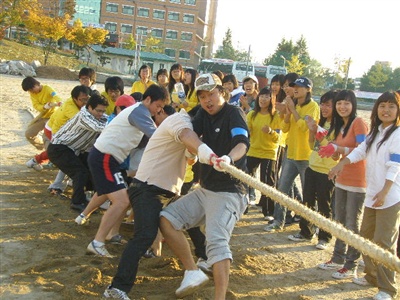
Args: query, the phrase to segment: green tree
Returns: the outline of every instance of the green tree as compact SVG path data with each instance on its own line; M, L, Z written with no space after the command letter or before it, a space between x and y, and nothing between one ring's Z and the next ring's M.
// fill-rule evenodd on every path
M395 68L397 69L394 69L389 79L385 84L386 90L393 90L395 91L400 90L400 68Z
M142 48L143 51L157 53L162 53L164 52L164 48L161 40L151 36L145 39L144 48Z
M127 39L124 40L123 47L125 49L131 50L135 50L136 48L136 42L133 36L133 34L130 34Z
M387 87L387 82L388 82L392 72L391 68L380 63L376 63L376 64L372 66L368 72L362 76L361 81L360 89L364 91L375 92L384 92Z
M232 36L232 32L230 28L229 27L226 33L225 32L225 37L223 38L222 47L216 51L214 57L217 58L230 59L236 61L247 61L248 57L248 51L242 51L238 50L233 47ZM251 59L253 58L249 57L249 61L253 60Z
M292 56L295 52L295 47L292 40L287 41L284 37L281 41L277 46L275 52L268 57L264 59L263 64L266 65L276 65L281 66L285 65L286 67L286 62L291 59Z

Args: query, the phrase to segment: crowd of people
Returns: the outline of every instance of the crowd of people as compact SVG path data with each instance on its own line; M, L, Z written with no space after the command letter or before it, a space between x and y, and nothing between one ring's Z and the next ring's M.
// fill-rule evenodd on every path
M150 65L141 66L137 81L133 83L130 95L125 93L124 82L119 76L112 76L106 79L103 92L97 91L95 70L84 67L79 73L80 84L72 89L70 98L63 101L52 88L29 76L22 81L23 90L29 92L33 106L39 113L28 126L25 133L27 140L40 152L26 163L28 167L40 172L48 161L60 170L48 189L50 193L64 197L65 182L67 177L73 189L69 207L79 213L75 220L78 225L86 224L91 214L107 202L111 203L103 215L96 235L86 248L86 253L104 257L113 257L106 248L107 243L122 244L124 248L116 274L104 293L105 298L129 299L128 294L133 287L141 258L160 256L163 238L181 262L185 270L182 282L176 292L178 299L192 294L214 276L215 299L224 299L229 283L229 271L233 256L229 243L236 222L251 208L258 208L267 224L263 229L268 232L282 231L286 225L299 220L299 232L287 237L294 242L312 241L317 236L316 249L326 250L333 236L263 194L258 200L255 190L225 172L223 163L232 165L253 176L259 175L259 180L366 238L394 254L399 251L400 199L400 92L389 91L382 94L375 103L371 115L371 129L357 114L357 102L353 90L334 90L326 92L318 103L312 99L312 81L295 73L275 75L269 86L259 90L257 76L246 76L240 85L234 75L217 72L200 75L193 69L174 64L169 70L159 69L154 82ZM334 271L332 278L351 279L356 285L377 287L376 300L395 299L398 293L395 271L379 264L337 237L331 259L318 265L320 269ZM125 240L118 231L127 214L134 224L132 238ZM357 266L364 264L365 277L357 277ZM194 247L195 261L186 234L190 237ZM299 175L301 183L301 192L295 182Z

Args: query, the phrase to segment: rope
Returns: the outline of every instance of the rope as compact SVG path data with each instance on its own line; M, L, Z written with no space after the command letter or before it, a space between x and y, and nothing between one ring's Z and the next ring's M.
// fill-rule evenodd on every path
M287 207L291 210L295 211L295 213L306 219L320 228L330 233L361 252L366 255L372 258L377 262L381 263L388 268L395 271L400 272L400 259L396 256L372 242L345 228L343 225L326 218L323 216L307 207L296 200L290 198L276 189L259 181L253 177L238 169L222 161L219 165L229 174L261 192L263 194L282 205Z

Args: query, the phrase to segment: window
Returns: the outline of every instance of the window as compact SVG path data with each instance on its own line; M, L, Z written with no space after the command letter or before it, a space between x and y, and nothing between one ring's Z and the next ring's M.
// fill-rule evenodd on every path
M153 13L153 18L156 19L163 19L161 20L165 19L165 11L159 10L154 10Z
M152 33L151 31L152 36L158 38L162 38L163 36L163 30L161 29L152 29Z
M148 28L146 27L140 27L138 26L136 30L136 33L139 34L146 36L147 36Z
M189 51L181 50L179 52L179 58L183 59L187 59L190 60L190 53Z
M115 23L106 23L105 25L105 29L111 32L115 32L117 29L117 24Z
M166 36L166 38L171 39L175 39L175 40L177 39L177 35L178 35L177 31L169 30L168 29Z
M132 29L133 29L132 25L126 24L122 24L121 27L121 32L124 33L132 33Z
M184 3L187 5L196 5L196 0L184 0Z
M145 17L149 17L149 9L147 8L139 8L138 12L138 16Z
M168 15L168 20L173 21L179 21L179 13L177 12L169 12Z
M125 14L130 15L134 15L134 8L133 6L129 6L123 5L122 9L122 13Z
M168 56L175 58L176 54L176 50L167 48L165 50L165 54Z
M188 32L182 32L181 35L181 39L184 41L192 41L193 35L192 33Z
M106 11L109 12L114 12L112 13L116 12L114 13L118 12L118 4L108 3L106 5Z
M162 63L159 64L159 69L164 69L165 67L166 66Z
M188 23L192 23L193 25L194 21L194 15L190 14L184 14L183 17L183 22Z
M181 0L170 0L171 3L176 3L180 4L181 2Z

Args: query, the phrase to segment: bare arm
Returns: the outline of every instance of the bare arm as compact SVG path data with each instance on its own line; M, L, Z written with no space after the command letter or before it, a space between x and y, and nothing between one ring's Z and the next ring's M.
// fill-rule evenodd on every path
M200 145L204 143L199 139L199 138L197 134L192 130L188 128L184 128L179 135L179 137L182 142L187 148L191 153L197 153L197 150Z
M228 156L231 158L232 162L233 163L238 160L240 159L246 154L247 150L247 146L243 143L239 143L229 152Z

